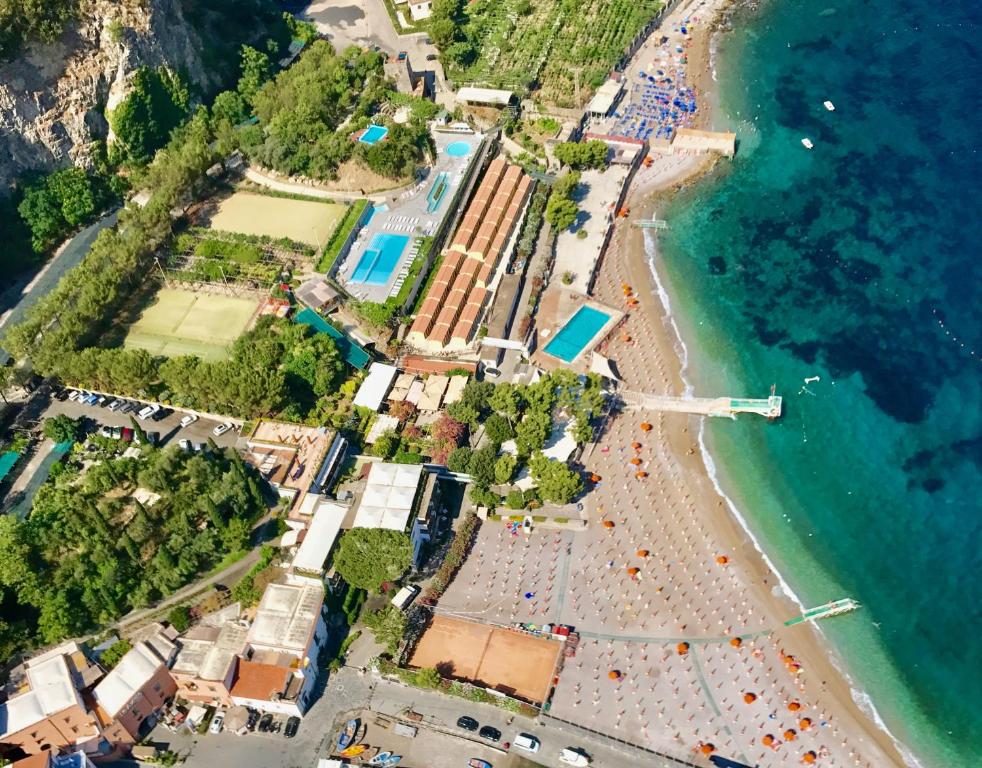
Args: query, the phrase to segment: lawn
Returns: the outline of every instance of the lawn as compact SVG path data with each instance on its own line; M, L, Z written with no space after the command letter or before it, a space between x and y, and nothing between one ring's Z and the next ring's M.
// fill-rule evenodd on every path
M144 349L155 355L174 357L182 355L196 355L206 360L223 360L227 355L228 347L247 329L258 308L258 302L254 299L205 294L179 289L163 288L155 295L152 303L144 309L139 318L129 329L124 341L124 347Z
M576 107L574 69L580 68L579 78L581 101L585 103L594 89L603 82L611 68L616 65L635 37L664 5L658 0L538 0L530 5L524 0L474 0L466 5L470 38L480 41L477 58L465 68L451 67L447 75L457 82L505 87L525 92L535 88L541 101L564 107Z
M344 204L318 200L281 197L237 191L219 203L217 209L208 222L208 226L213 229L250 235L289 239L307 244L318 249L324 246L346 213L348 207Z

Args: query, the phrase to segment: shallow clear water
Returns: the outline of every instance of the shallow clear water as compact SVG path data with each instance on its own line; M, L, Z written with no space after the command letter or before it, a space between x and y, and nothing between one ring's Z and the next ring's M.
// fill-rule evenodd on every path
M797 596L810 605L849 595L863 602L863 611L822 623L857 688L867 692L892 733L927 766L970 766L982 747L982 716L974 706L982 696L980 524L982 512L982 232L977 204L982 192L982 166L977 149L982 75L978 4L960 0L940 5L920 0L835 3L785 0L735 14L734 31L721 37L718 61L722 107L739 135L738 157L718 173L687 190L664 212L672 227L659 238L657 262L669 285L689 357L689 375L697 395L766 396L772 383L785 398L786 416L774 425L750 418L707 425L707 440L724 486ZM803 136L815 142L812 152L801 146Z

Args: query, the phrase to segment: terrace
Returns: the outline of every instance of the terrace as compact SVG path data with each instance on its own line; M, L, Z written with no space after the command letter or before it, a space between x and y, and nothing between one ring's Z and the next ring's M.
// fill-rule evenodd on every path
M337 279L357 299L381 304L398 294L409 274L412 263L419 256L421 239L436 233L451 207L449 203L457 192L484 138L479 132L466 135L434 132L433 137L437 150L436 161L426 178L394 200L375 207L344 260L337 267Z

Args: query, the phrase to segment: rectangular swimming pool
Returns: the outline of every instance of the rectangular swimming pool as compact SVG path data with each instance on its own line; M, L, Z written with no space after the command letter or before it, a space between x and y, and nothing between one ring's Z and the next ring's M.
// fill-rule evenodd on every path
M558 358L570 364L591 343L598 333L612 317L608 314L589 306L582 306L577 311L544 348L545 352Z
M371 285L386 285L399 262L406 245L410 238L406 235L383 233L376 233L357 264L351 276L350 282Z
M373 124L366 128L362 134L358 139L359 142L372 145L384 139L388 132L388 127L376 125Z
M427 196L427 213L433 213L438 210L449 187L449 173L445 172L441 172L436 177Z

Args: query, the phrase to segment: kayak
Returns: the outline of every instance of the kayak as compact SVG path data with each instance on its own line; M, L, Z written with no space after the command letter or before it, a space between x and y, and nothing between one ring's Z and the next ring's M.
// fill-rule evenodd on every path
M351 719L346 724L339 736L337 743L337 747L338 751L346 749L353 741L358 729L359 723L359 719Z
M357 744L349 747L338 754L342 757L355 757L367 751L368 746L364 744Z
M380 753L368 761L366 765L373 766L385 766L388 758L391 757L392 753L387 751L380 752Z
M471 758L468 763L469 768L492 768L492 765L487 761L475 758Z

